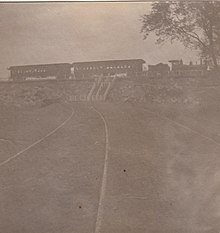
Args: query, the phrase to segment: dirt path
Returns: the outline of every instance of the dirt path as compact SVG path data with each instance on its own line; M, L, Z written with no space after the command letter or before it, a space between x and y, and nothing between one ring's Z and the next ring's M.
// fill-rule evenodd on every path
M92 107L90 108L97 113L102 120L104 125L105 131L105 155L103 172L102 181L100 189L100 193L98 207L96 222L95 229L95 233L100 233L101 231L102 219L103 221L104 208L105 196L107 184L108 165L109 144L109 132L106 120L102 113L99 112L96 108Z
M18 157L24 153L26 152L33 147L37 145L48 138L49 137L55 133L61 128L69 121L70 121L74 114L74 110L72 108L72 111L70 115L71 116L67 116L69 117L61 123L56 128L52 130L44 136L39 139L36 141L32 143L32 144L25 148L15 154L11 156L7 159L0 163L0 167L4 166L6 164L12 160Z

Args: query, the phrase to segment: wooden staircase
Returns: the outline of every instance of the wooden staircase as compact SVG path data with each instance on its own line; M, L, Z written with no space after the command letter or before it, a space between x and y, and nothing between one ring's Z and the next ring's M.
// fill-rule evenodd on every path
M87 97L87 100L90 101L104 101L106 100L108 95L111 88L114 84L116 79L116 77L100 77L96 79L95 79L94 83Z

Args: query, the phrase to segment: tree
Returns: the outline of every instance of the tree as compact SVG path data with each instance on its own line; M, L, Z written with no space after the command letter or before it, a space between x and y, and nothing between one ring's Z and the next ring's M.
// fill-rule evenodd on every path
M161 43L170 40L171 42L176 41L180 41L186 47L190 48L195 49L200 52L200 56L211 60L214 67L218 67L218 60L220 56L220 2L216 1L186 2L188 1L168 1L164 2L156 2L152 4L152 8L150 13L146 14L141 17L142 25L141 31L144 35L145 40L151 33L155 33L157 39L156 43Z

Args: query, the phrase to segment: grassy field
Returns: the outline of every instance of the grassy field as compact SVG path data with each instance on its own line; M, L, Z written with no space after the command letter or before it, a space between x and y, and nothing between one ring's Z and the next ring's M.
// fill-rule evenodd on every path
M94 227L94 223L99 195L99 188L103 164L103 151L104 143L102 125L97 117L91 112L78 111L76 106L74 106L74 114L70 121L58 131L35 146L23 153L0 168L0 191L1 207L0 211L1 221L0 226L1 232L7 233L20 232L90 232ZM54 105L46 108L29 112L23 112L13 120L15 125L20 128L10 131L7 138L11 140L11 135L15 143L13 150L5 144L5 149L1 150L1 162L8 158L50 132L64 121L71 113L71 106ZM9 111L6 116L8 117L11 112L12 117L20 113ZM38 120L32 117L38 115ZM23 140L19 141L22 134Z
M220 98L217 85L208 87L201 85L191 89L192 94L196 95L198 102L185 104L180 103L162 102L119 101L102 103L92 102L53 103L44 107L34 106L22 108L12 105L2 105L0 115L0 143L1 147L0 156L0 232L7 233L95 233L97 225L97 214L100 202L100 190L104 187L102 183L106 144L104 123L99 114L90 107L94 106L103 116L107 124L109 140L106 185L104 194L100 233L187 233L218 233L220 229L219 183L220 179L219 167L220 163L220 109L218 105ZM3 162L31 145L34 145L6 163ZM38 144L33 144L42 139Z
M146 232L218 232L219 227L219 163L220 141L218 137L220 130L218 121L214 121L210 116L211 124L207 124L206 113L202 116L201 112L187 110L182 108L175 109L160 109L158 105L156 110L151 107L123 107L119 105L114 111L109 107L102 107L103 111L107 113L106 117L110 126L110 160L109 164L108 189L106 200L106 210L103 225L103 232L133 232L137 233Z

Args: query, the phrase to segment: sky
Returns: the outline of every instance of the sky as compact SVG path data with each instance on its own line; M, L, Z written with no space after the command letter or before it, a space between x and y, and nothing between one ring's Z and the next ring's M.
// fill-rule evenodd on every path
M162 62L167 62L171 59L182 59L187 62L191 60L195 61L195 53L186 49L178 43L171 44L168 42L163 46L155 44L155 36L153 35L145 40L140 32L142 25L140 19L143 14L150 13L151 3L147 2L143 3L139 2L123 2L119 3L113 2L75 2L63 3L0 3L0 29L1 33L0 42L0 78L7 78L9 74L7 67L15 65L69 62L116 59L131 59L140 58L145 60L147 65Z

